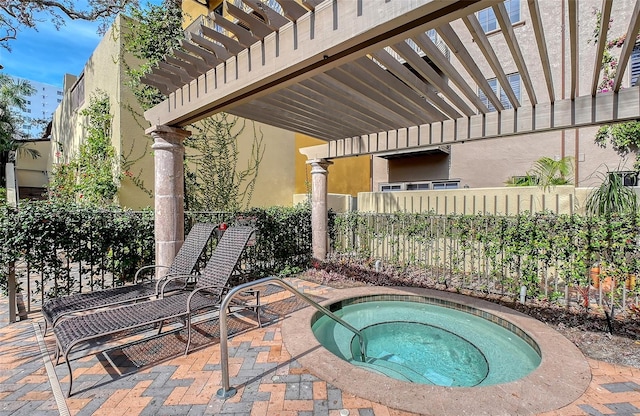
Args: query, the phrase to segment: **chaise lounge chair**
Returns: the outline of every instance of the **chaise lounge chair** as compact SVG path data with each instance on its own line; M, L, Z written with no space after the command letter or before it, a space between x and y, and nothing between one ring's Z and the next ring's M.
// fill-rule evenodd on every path
M83 342L96 339L126 331L147 329L150 324L159 324L158 334L161 333L163 322L184 319L187 330L187 342L184 353L188 353L191 339L191 315L217 309L226 290L226 285L239 262L242 253L255 229L248 226L229 227L222 237L202 273L191 290L186 290L162 298L102 310L84 315L70 317L59 322L53 329L57 344L56 365L63 354L68 368L70 379L68 397L71 393L73 379L69 356L74 347ZM176 276L172 278L184 278L184 276ZM161 296L164 288L161 288Z
M144 266L137 271L134 277L135 284L128 285L85 293L79 293L52 299L43 304L42 310L45 320L44 334L46 335L49 326L55 327L59 320L73 313L82 312L157 297L160 292L160 286L166 282L170 282L165 288L165 293L172 291L183 289L188 281L180 278L167 280L171 277L189 275L193 272L198 260L205 249L217 225L208 223L196 223L192 228L175 258L171 266L153 265ZM143 274L153 268L155 277L161 268L168 268L167 275L160 279L155 278L143 280Z

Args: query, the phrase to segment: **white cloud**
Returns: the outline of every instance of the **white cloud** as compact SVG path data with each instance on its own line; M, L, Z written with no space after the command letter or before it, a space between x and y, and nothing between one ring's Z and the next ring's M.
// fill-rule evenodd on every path
M17 39L9 44L13 51L0 50L0 62L4 67L4 72L11 75L46 83L61 86L65 72L78 75L102 37L97 33L98 23L92 22L67 20L66 25L57 30L51 22L41 22L38 26L38 30L30 29L25 29L19 32Z

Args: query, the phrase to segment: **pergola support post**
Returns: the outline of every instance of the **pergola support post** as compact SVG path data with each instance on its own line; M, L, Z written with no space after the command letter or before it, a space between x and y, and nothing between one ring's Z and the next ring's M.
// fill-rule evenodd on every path
M311 199L312 219L312 253L314 258L320 260L325 260L328 249L328 235L327 184L328 166L334 163L325 159L313 159L306 162L311 165L311 171L312 193Z
M184 139L190 136L191 132L180 128L176 128L164 125L159 125L148 128L145 133L153 138L154 142L152 146L154 153L155 175L155 249L156 265L170 265L184 241Z

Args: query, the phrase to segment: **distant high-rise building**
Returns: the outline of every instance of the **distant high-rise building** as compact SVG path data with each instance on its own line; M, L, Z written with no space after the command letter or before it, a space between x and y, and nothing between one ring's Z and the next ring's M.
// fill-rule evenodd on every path
M20 131L26 134L27 138L34 139L41 138L45 127L52 117L52 115L63 97L63 89L57 86L30 80L27 80L36 92L30 96L26 97L27 103L25 111L18 111L22 118L22 125L20 126ZM14 78L24 80L15 76Z

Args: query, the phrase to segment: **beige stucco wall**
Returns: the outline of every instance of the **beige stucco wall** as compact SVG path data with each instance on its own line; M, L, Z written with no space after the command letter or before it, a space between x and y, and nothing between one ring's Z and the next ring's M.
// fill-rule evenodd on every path
M633 161L623 160L611 149L603 149L593 143L597 127L555 132L466 143L452 146L451 177L464 178L462 185L467 184L471 187L501 186L511 176L524 174L538 158L545 156L555 158L570 156L574 158L577 186L591 186L600 181L598 171L631 169ZM563 24L562 17L568 19L565 2L551 2L540 3L540 12L545 31L556 100L570 97L571 78L570 74L571 68L568 29L563 33L568 24ZM591 76L597 46L587 41L592 37L597 17L591 12L601 7L600 0L585 0L577 3L581 21L579 26L578 95L587 95L591 89ZM521 22L513 26L515 31L539 101L549 101L547 90L529 12L527 1L520 0ZM616 8L627 11L623 21L614 21L610 30L611 38L621 35L626 31L634 1L624 0L616 4ZM501 57L511 56L501 31L487 35L497 55ZM454 26L472 55L481 53L471 38L462 22L456 22ZM521 81L521 104L526 105L532 103ZM519 71L514 62L508 60L505 69L507 74ZM480 66L483 73L493 73L488 67ZM453 65L459 65L456 59L452 58ZM614 49L613 53L619 53L620 49ZM472 85L476 92L478 86ZM563 51L563 36L565 44Z
M337 213L341 213L348 212L356 210L357 206L357 199L351 195L345 194L339 194L329 193L327 196L327 209ZM303 203L305 203L309 200L310 196L309 194L293 194L293 204L296 205Z
M546 192L537 187L510 187L420 191L384 192L362 193L358 194L357 209L361 212L375 212L392 213L400 211L405 212L427 212L432 211L437 214L475 214L482 213L511 215L527 211L532 212L538 212L546 210L561 214L584 213L584 205L590 188L575 188L571 186L558 186Z
M48 180L49 151L50 147L50 141L33 141L25 143L24 149L32 149L36 150L40 153L40 157L34 159L25 152L20 151L17 155L16 166L16 174L17 182L19 187L28 187L43 188L47 186Z

